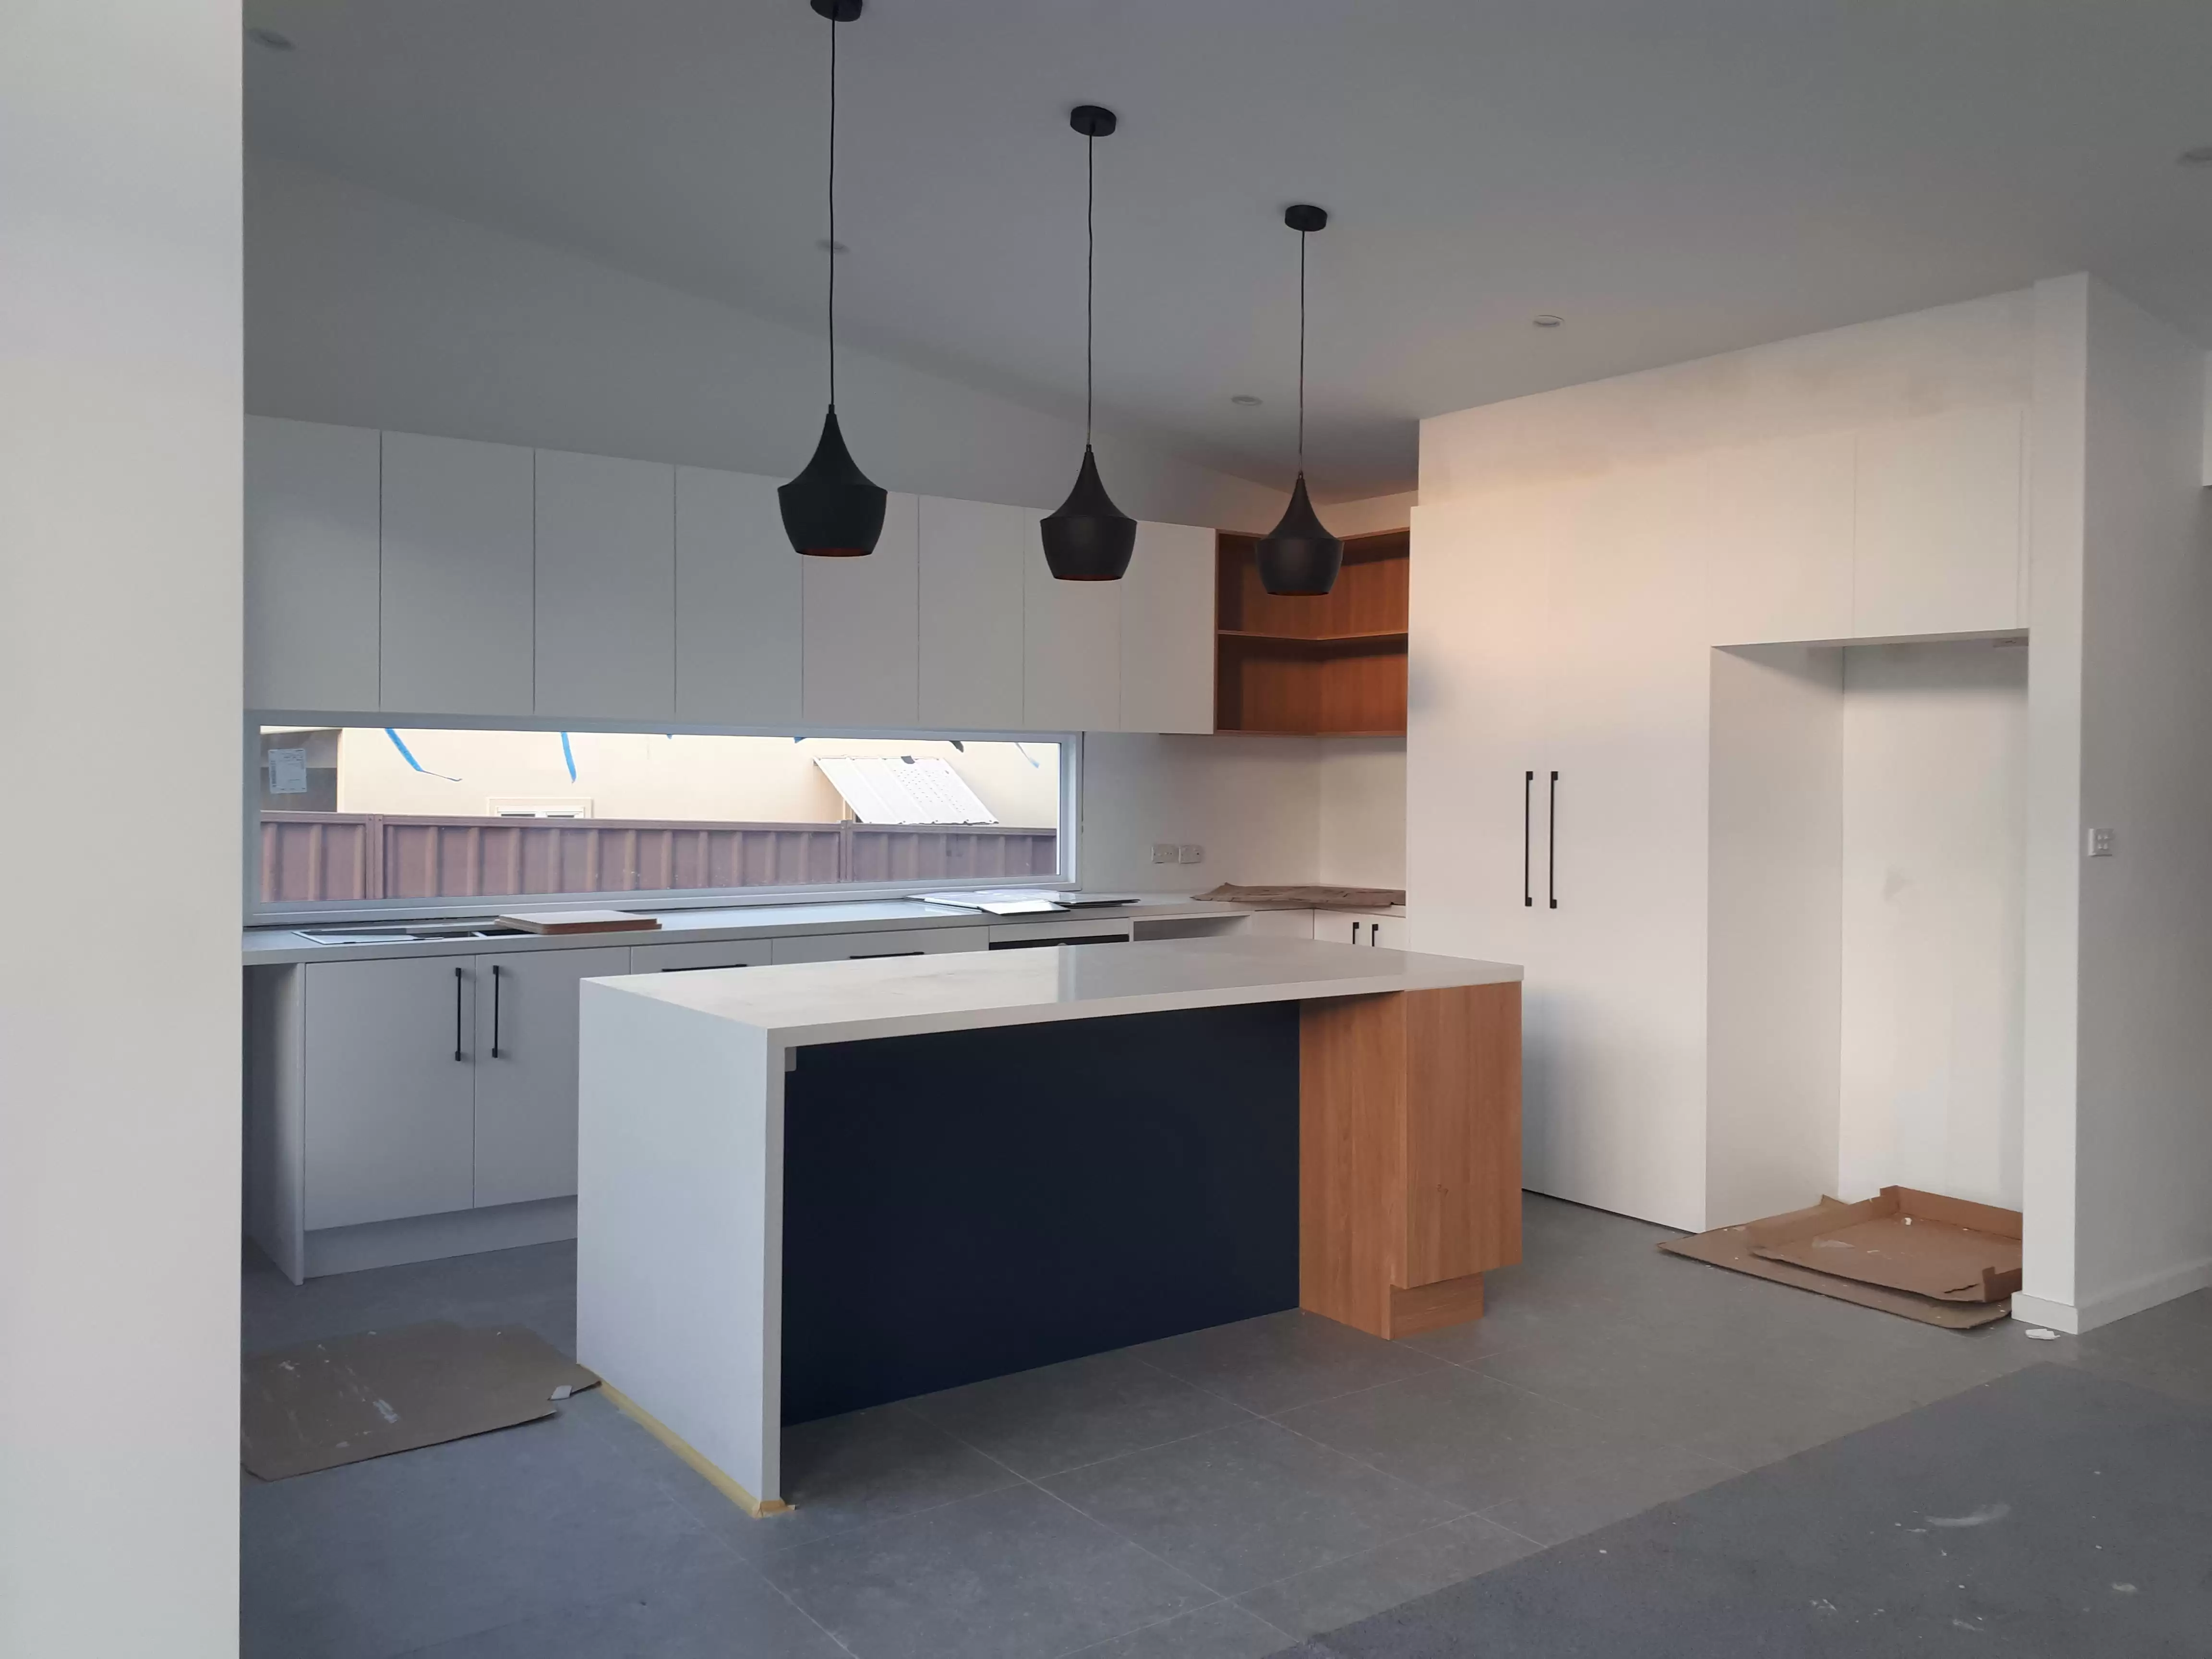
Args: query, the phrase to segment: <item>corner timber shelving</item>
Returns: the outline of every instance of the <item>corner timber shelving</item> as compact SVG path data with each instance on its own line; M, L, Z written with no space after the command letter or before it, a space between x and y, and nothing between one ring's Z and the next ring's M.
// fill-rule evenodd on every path
M1217 540L1216 727L1218 732L1302 735L1403 736L1407 720L1409 532L1399 530L1346 538L1344 568L1332 592L1304 599L1269 595L1259 584L1254 537L1220 532Z

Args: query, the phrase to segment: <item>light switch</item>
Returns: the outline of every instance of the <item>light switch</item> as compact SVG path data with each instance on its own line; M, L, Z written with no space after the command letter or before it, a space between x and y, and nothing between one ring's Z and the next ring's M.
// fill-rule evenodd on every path
M1185 865L1194 865L1202 862L1204 853L1203 844L1180 844L1177 849L1177 862Z
M2109 828L2091 828L2087 832L2087 855L2092 858L2110 857L2114 854L2114 830Z
M1176 863L1178 856L1178 846L1174 843L1154 843L1152 849L1153 864L1158 865Z

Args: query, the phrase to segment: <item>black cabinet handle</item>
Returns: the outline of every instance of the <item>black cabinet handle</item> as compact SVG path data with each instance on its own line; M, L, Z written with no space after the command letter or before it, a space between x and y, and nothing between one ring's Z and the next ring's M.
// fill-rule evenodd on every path
M847 959L854 960L885 959L894 957L916 957L927 954L922 950L861 953L856 953Z
M457 965L454 970L454 1044L453 1059L457 1063L464 1060L462 1025L463 984L463 969Z
M1548 908L1556 908L1559 906L1556 892L1556 841L1558 786L1560 775L1556 769L1550 772L1549 795L1547 808L1547 892Z
M1369 927L1370 948L1378 944L1379 933L1379 923L1370 923Z
M1531 884L1532 805L1534 770L1524 771L1523 873L1523 896L1525 907L1534 907Z
M501 1057L501 968L495 964L489 969L494 994L494 1019L490 1053L492 1058L495 1060Z

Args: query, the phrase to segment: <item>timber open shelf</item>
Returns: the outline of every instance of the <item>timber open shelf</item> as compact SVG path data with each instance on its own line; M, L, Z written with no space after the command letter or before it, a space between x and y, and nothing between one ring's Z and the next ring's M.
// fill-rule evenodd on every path
M1400 530L1346 538L1343 569L1333 591L1324 597L1271 596L1259 584L1255 537L1224 532L1218 536L1216 726L1219 732L1293 735L1402 736L1406 732L1408 607L1409 532Z

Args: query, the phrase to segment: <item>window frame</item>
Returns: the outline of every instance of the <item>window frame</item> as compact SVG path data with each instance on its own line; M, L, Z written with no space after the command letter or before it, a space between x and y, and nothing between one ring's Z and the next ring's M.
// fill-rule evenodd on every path
M247 710L244 718L240 767L241 894L246 927L469 918L525 906L566 905L657 910L748 908L812 902L866 902L903 899L917 892L970 889L972 878L551 894L482 895L461 899L408 898L353 901L265 902L260 899L260 730L266 726L527 732L583 732L680 735L1055 744L1061 750L1056 872L1051 876L1024 878L1021 885L1069 891L1080 887L1083 733L1068 732L937 730L793 725L789 727L611 720L563 720L529 716L448 716L331 711Z

